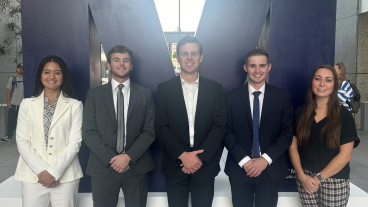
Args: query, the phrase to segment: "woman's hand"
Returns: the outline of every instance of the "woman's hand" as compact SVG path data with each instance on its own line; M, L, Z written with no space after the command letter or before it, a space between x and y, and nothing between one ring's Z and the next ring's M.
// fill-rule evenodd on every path
M56 179L51 185L49 188L54 188L58 186L60 184L58 180L57 182Z
M305 175L299 176L298 177L300 181L301 181L304 188L307 192L307 193L311 194L317 191L319 187L319 182L316 181L316 180L309 176L304 174Z
M51 187L53 183L55 180L55 178L46 170L43 171L37 175L39 180L38 179L38 183L42 184L43 186L47 188ZM57 186L56 184L55 188Z

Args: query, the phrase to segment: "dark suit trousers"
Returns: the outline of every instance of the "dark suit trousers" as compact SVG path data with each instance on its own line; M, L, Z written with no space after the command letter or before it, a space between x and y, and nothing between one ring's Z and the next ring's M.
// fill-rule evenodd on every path
M229 178L231 187L233 207L253 207L253 203L255 199L255 207L276 207L278 199L278 192L279 182L273 182L269 177L266 171L263 171L259 177L253 178L248 177L239 179Z
M124 173L119 173L114 170L110 174L107 178L101 179L92 177L91 183L92 189L92 195L93 199L94 207L116 207L118 202L120 188L122 188L124 194L125 206L128 207L146 207L148 189L149 181L148 172L138 176L133 176L130 170Z
M191 199L192 207L211 207L213 199L214 193L214 178L204 179L199 178L196 176L191 175L187 175L182 177L169 176L165 176L166 184L168 199L169 207L188 207L189 192L191 192Z

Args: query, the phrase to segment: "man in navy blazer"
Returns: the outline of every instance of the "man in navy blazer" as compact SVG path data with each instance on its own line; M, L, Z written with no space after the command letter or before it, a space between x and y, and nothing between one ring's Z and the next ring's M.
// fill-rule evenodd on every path
M261 49L253 49L246 55L244 69L248 74L249 78L249 82L231 91L226 94L227 122L225 145L229 153L227 159L225 168L225 172L229 177L232 193L233 207L253 207L254 199L256 207L277 207L279 181L285 178L288 174L286 157L285 153L291 144L292 138L292 104L290 98L289 93L265 82L267 75L271 68L268 53Z

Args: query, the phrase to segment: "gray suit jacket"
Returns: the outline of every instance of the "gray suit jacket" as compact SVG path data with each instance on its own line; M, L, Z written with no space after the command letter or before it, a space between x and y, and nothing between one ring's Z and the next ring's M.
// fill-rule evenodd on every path
M97 87L88 91L84 109L83 124L82 128L83 132L83 141L90 150L90 154L86 172L87 175L98 178L106 178L113 170L109 163L111 159L118 154L116 150L117 138L117 123L114 106L111 82L107 84ZM155 164L149 147L155 139L154 122L154 103L151 91L143 87L131 82L130 91L130 99L127 117L126 148L126 154L131 157L131 161L129 165L131 171L133 175L139 175L147 172L155 168Z

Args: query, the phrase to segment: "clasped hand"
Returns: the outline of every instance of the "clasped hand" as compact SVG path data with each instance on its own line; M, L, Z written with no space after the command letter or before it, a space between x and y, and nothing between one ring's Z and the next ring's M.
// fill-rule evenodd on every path
M268 165L268 161L265 158L261 157L259 158L254 158L244 164L243 167L249 177L258 177L267 166Z
M60 184L58 180L57 182L54 177L46 170L45 170L41 172L37 175L39 180L38 179L38 183L43 184L41 185L47 188L54 188L58 186Z
M203 163L202 162L197 156L197 154L199 154L203 152L205 150L199 150L195 151L189 152L184 152L179 158L182 162L180 166L182 167L182 171L186 174L192 174L199 170Z
M131 160L131 158L126 154L120 154L118 155L117 155L110 160L111 167L116 171L119 173L123 173L129 170L130 169L129 164Z
M318 190L320 181L319 181L317 177L315 175L313 178L309 176L304 174L305 175L299 176L298 175L298 179L302 182L302 184L307 193L312 194Z

